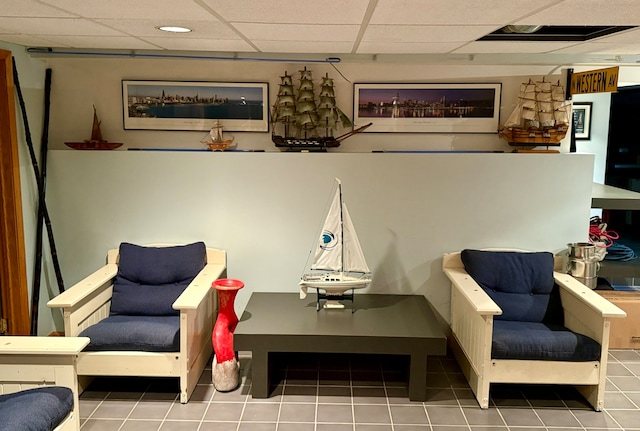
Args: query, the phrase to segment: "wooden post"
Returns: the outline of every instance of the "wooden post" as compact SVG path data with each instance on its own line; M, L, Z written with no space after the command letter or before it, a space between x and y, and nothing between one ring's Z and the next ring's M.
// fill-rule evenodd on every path
M0 296L2 308L2 316L8 321L8 335L29 335L29 325L28 297L21 190L16 125L15 94L13 75L13 63L10 51L0 50Z

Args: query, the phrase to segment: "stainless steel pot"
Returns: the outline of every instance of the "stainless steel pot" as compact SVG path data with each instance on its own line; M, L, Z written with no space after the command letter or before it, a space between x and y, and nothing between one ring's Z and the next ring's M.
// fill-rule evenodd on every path
M584 259L586 260L597 259L596 252L596 247L594 244L587 242L579 242L575 243L571 243L567 244L569 253L569 259Z
M569 262L568 273L575 277L586 278L593 278L597 277L597 274L600 267L600 263L594 260L574 259L570 259Z

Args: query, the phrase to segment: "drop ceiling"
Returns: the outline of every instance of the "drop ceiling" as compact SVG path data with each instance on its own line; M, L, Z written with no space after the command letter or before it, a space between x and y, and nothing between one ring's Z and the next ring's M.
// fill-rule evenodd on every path
M640 5L638 0L314 0L0 0L0 40L27 47L46 47L53 51L100 52L206 53L232 57L270 56L277 58L304 56L321 58L364 59L395 58L438 59L488 56L493 59L550 59L567 63L591 63L603 62L636 63L640 55ZM508 41L500 40L478 41L483 37L507 25L552 26L629 26L626 30L585 41ZM170 34L159 31L157 26L174 25L192 28L192 33Z

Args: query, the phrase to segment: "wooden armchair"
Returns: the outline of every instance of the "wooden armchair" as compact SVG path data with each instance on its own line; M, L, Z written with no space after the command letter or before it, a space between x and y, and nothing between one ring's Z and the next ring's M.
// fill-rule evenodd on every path
M81 393L91 381L91 376L138 376L177 377L180 381L180 401L186 404L213 352L211 338L216 306L214 289L210 288L213 281L226 275L226 251L206 248L202 242L183 246L153 245L145 247L124 243L119 248L108 251L106 265L47 303L49 307L63 309L65 336L88 336L92 342L79 355L77 368Z
M489 391L491 383L550 384L575 385L597 412L603 408L604 400L610 324L610 319L626 317L626 313L569 275L557 272L562 266L562 258L554 257L549 253L536 253L547 262L543 276L550 292L547 298L535 289L505 301L499 285L503 269L499 268L500 262L506 259L508 267L517 268L516 256L503 256L497 251L466 250L461 252L445 254L443 258L443 270L451 282L451 347L481 407L485 409L489 407ZM514 311L503 305L511 302L525 314L525 322L517 321L515 329L504 327L512 324ZM515 348L504 347L504 332L513 337L520 337ZM543 347L528 345L528 351L521 346L536 338L547 344ZM556 337L562 337L563 353L553 351ZM538 331L521 338L522 333L531 328ZM554 314L558 320L552 323L549 316ZM518 254L537 255L533 253L505 252ZM481 272L480 276L472 276L468 273ZM521 274L530 274L530 267ZM497 302L503 303L502 309ZM485 255L481 253L499 253Z
M89 338L79 337L40 337L6 336L0 338L0 404L0 431L14 431L18 429L41 429L45 426L53 426L55 431L76 431L80 429L76 359L78 354L89 342Z

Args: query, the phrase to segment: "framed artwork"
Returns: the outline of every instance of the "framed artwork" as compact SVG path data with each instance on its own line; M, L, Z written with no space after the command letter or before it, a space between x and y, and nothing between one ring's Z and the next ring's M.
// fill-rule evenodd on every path
M572 107L573 119L573 124L575 132L575 136L576 140L590 140L591 116L592 102L574 102Z
M268 83L191 82L175 81L142 81L122 80L122 86L124 129L141 130L172 130L209 131L218 120L226 131L251 132L269 132L269 122Z
M354 88L354 124L374 123L364 132L421 133L497 133L499 124L499 114L501 91L501 83L461 84L394 84L355 83Z

